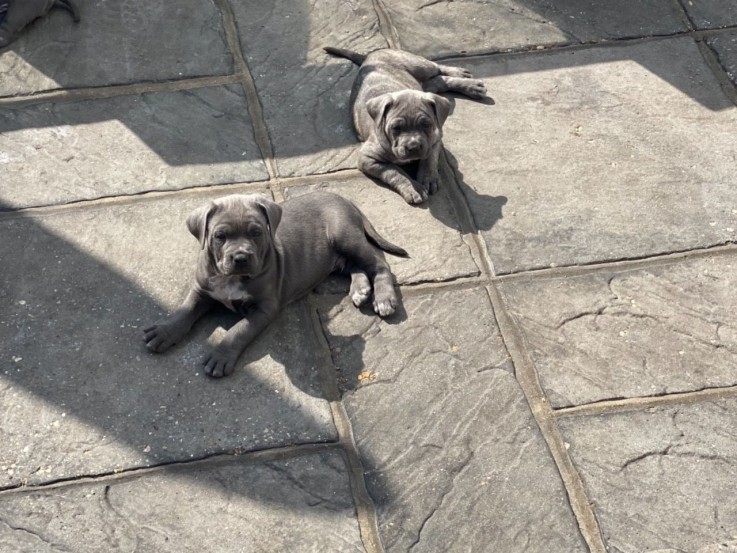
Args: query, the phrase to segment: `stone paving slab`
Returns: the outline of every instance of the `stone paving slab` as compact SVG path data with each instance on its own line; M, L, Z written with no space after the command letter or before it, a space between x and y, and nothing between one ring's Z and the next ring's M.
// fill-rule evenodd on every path
M737 108L726 97L691 39L673 39L626 46L466 62L465 66L484 80L496 106L459 99L445 126L444 146L454 157L463 176L465 192L498 274L537 268L628 258L716 245L737 239L737 192L734 186L734 161L737 150L733 131L737 126ZM501 218L488 217L484 201L491 195L506 199Z
M432 281L448 280L461 277L478 275L479 271L460 232L460 227L446 192L443 188L429 200L427 207L421 208L410 206L397 194L365 177L349 177L342 183L327 182L318 184L290 186L286 191L287 197L295 197L319 189L336 193L355 203L365 214L382 236L405 249L411 256L406 259L387 254L386 257L398 282L404 284Z
M233 63L225 42L221 15L212 0L127 0L116 2L101 0L77 0L82 20L75 25L68 13L57 10L30 26L9 49L0 54L0 96L27 94L51 89L102 86L150 81L162 81L191 77L229 74L233 72Z
M338 452L325 452L262 463L239 460L226 463L211 463L190 467L171 467L146 474L19 493L0 495L0 549L7 553L48 553L62 551L81 553L105 551L148 551L160 553L229 553L245 551L274 552L296 551L315 552L363 552L344 461Z
M166 93L150 93L96 100L40 103L30 106L0 108L0 165L3 175L3 188L0 192L0 201L5 209L61 203L144 191L178 189L199 185L265 180L268 175L255 142L244 95L239 85L229 85Z
M712 36L707 39L708 44L716 51L719 60L731 81L737 86L737 31L727 32Z
M238 318L223 310L204 318L188 340L163 355L149 354L142 341L142 329L173 310L183 299L193 277L198 244L183 224L190 211L208 200L202 194L140 202L112 204L39 216L0 219L2 272L0 276L0 350L3 358L0 373L0 444L1 487L190 459L225 451L241 451L337 439L330 409L321 392L316 340L304 305L298 303L291 307L245 351L232 378L209 380L198 366L212 339L218 339Z
M733 499L737 491L737 400L732 399L681 406L587 417L565 417L557 420L563 437L570 446L569 452L584 482L610 553L629 553L683 551L705 553L727 552L732 550L726 543L737 537L737 503Z
M699 29L717 28L737 25L737 5L729 0L686 0L680 3L682 3L695 27Z
M406 319L397 324L363 316L346 301L321 306L320 314L345 393L344 400L366 471L367 487L375 503L384 546L388 553L402 551L510 551L570 553L587 551L569 507L561 480L523 395L511 372L512 367L495 323L485 291L476 289L433 293L403 298Z
M388 46L379 31L378 20L370 0L354 0L350 2L308 2L304 0L278 0L274 2L233 2L232 6L236 17L242 48L258 90L277 162L279 174L283 176L306 175L356 167L356 140L352 126L348 103L351 88L357 69L350 62L329 56L322 50L325 45L367 52Z
M617 0L606 2L592 2L588 0L568 0L564 2L549 0L472 0L468 1L406 0L402 2L384 2L400 40L401 47L428 57L436 57L504 51L523 48L593 42L668 34L686 31L685 27L673 2L669 0Z
M737 296L734 292L734 274L737 267L737 256L698 259L636 270L604 271L585 275L505 282L500 287L530 349L543 387L552 406L558 408L611 399L654 396L717 387L737 385L737 319Z

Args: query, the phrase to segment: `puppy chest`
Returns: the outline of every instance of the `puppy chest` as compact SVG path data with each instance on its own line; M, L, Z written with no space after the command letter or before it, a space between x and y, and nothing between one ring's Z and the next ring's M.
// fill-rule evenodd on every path
M246 283L238 279L218 278L210 279L210 286L209 295L214 299L219 301L228 308L237 313L244 314L257 302L255 296L248 291Z

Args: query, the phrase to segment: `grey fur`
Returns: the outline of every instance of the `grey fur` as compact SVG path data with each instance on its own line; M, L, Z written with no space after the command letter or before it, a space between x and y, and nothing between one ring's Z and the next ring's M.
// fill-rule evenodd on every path
M144 341L152 352L163 352L183 338L199 318L218 302L245 317L230 329L224 338L203 361L207 375L219 377L231 374L242 351L277 315L284 306L306 294L335 271L351 274L350 296L357 307L369 299L373 287L373 308L382 318L393 314L399 302L393 286L393 276L379 249L406 258L407 252L382 238L356 206L339 196L324 192L315 192L278 204L255 195L232 195L214 201L195 210L187 219L188 228L201 244L194 284L183 303L170 317L144 329Z
M486 89L482 81L471 78L471 74L466 69L442 65L405 51L389 49L378 50L365 56L349 50L326 47L325 51L333 55L344 57L361 66L352 90L350 101L355 131L363 144L359 153L358 168L368 175L377 178L399 193L410 205L424 202L430 194L436 193L439 183L438 162L442 144L442 126L450 111L450 101L435 93L456 92L478 99L485 97ZM419 160L416 180L411 178L401 166Z
M75 22L79 22L80 18L78 9L72 0L10 0L5 18L0 25L0 48L4 48L16 39L20 32L29 24L36 19L45 15L53 8L59 8L70 12Z

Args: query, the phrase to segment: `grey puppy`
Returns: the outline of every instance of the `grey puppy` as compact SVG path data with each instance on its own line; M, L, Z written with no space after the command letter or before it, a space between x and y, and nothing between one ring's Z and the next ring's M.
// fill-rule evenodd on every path
M0 48L4 48L16 39L19 33L34 20L45 15L53 8L60 8L69 11L76 23L80 21L79 11L75 3L71 0L0 0ZM6 8L7 12L3 13Z
M419 56L401 50L383 49L364 55L348 50L326 47L325 51L333 55L344 57L361 66L352 89L350 101L354 126L359 139L364 142L359 153L358 168L367 175L379 179L401 195L409 204L418 204L437 191L439 181L438 162L441 149L442 127L450 111L450 101L436 93L457 92L476 99L484 98L486 91L484 83L473 78L468 70L438 64ZM400 166L419 160L416 180L412 178Z
M244 317L229 330L224 338L203 360L207 375L219 377L231 374L242 351L277 315L284 306L306 294L333 272L343 272L351 275L350 295L354 304L358 307L368 300L373 289L373 308L382 318L393 314L398 304L392 274L379 250L408 258L406 251L381 237L360 210L350 202L336 195L324 192L315 192L279 204L255 195L232 195L214 201L194 211L187 219L188 229L201 243L194 284L181 306L168 318L144 329L144 340L151 351L163 352L183 338L195 322L219 301Z

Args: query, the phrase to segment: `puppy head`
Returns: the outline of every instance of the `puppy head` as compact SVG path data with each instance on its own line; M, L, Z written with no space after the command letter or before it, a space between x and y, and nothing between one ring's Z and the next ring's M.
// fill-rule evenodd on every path
M442 137L441 129L450 111L450 102L445 98L435 94L411 90L403 90L398 92L384 94L371 99L366 104L367 110L374 121L377 138L390 148L398 163L405 163L420 159L426 159L430 154L432 148Z
M232 195L214 201L195 210L187 219L188 229L200 242L202 248L206 249L211 262L219 273L228 276L253 277L261 273L266 255L272 247L276 229L281 219L282 207L275 203L256 195Z

